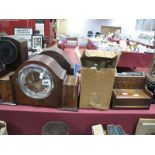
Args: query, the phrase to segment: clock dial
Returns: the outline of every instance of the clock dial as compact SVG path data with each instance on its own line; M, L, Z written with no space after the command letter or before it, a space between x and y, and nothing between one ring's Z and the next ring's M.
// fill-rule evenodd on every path
M48 70L44 67L40 65L36 64L31 64L27 65L19 71L19 74L17 79L20 87L24 94L29 97L31 98L38 99L43 99L48 97L51 93L54 87L54 82L52 76Z

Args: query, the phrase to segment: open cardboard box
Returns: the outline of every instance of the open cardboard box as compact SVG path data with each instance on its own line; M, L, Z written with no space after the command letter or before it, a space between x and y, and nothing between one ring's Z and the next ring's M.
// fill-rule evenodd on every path
M102 110L109 109L110 105L111 98L114 82L116 70L115 66L116 67L118 60L115 60L119 58L119 53L107 51L95 50L86 50L86 51L88 58L86 61L87 61L89 65L92 64L92 68L88 68L87 66L81 68L81 85L80 98L80 102L79 107L81 108L100 109ZM95 61L95 63L105 63L102 61L106 60L107 63L107 59L111 60L112 61L114 60L115 63L114 63L109 62L114 65L110 68L111 67L105 68L103 68L99 70L93 66L93 61ZM96 61L99 57L100 61ZM82 63L83 65L83 61L85 62L85 60L83 60L82 59Z

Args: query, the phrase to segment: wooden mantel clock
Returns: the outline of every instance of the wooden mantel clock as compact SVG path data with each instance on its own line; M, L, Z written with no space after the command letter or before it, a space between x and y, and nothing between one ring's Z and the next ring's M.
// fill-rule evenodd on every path
M15 71L19 66L21 64L28 59L28 51L27 40L17 36L2 36L4 37L0 37L0 77L1 77L7 74L11 71Z
M62 102L62 92L63 82L66 76L66 70L63 69L53 58L46 55L37 55L26 61L16 70L15 74L11 76L11 80L14 88L14 95L16 104L31 105L39 106L56 107L60 107Z
M53 58L59 63L61 67L65 69L68 75L73 75L74 73L74 66L71 62L71 61L66 53L60 49L55 46L51 47L53 48L47 48L43 50L41 54L46 55L47 55Z

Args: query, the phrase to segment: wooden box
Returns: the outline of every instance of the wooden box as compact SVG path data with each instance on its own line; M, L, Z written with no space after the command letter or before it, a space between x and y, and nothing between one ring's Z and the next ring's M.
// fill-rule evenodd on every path
M0 78L0 90L1 100L4 102L13 102L14 100L13 93L12 84L11 86L10 76L14 74L14 72L10 72L4 76Z
M68 75L67 74L66 78L63 83L62 104L62 109L66 110L70 110L73 111L78 109L78 78L74 76Z
M120 76L116 76L115 78L115 82L112 97L112 108L119 108L117 109L126 108L145 108L149 108L151 103L151 101L153 94L149 91L145 85L146 81L145 83L146 79L145 76L128 76L124 77Z

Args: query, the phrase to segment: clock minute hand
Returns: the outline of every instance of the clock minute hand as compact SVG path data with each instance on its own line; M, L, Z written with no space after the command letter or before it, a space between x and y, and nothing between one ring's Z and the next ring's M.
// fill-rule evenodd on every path
M33 74L34 82L37 82L36 74L35 73L35 69L33 67Z

